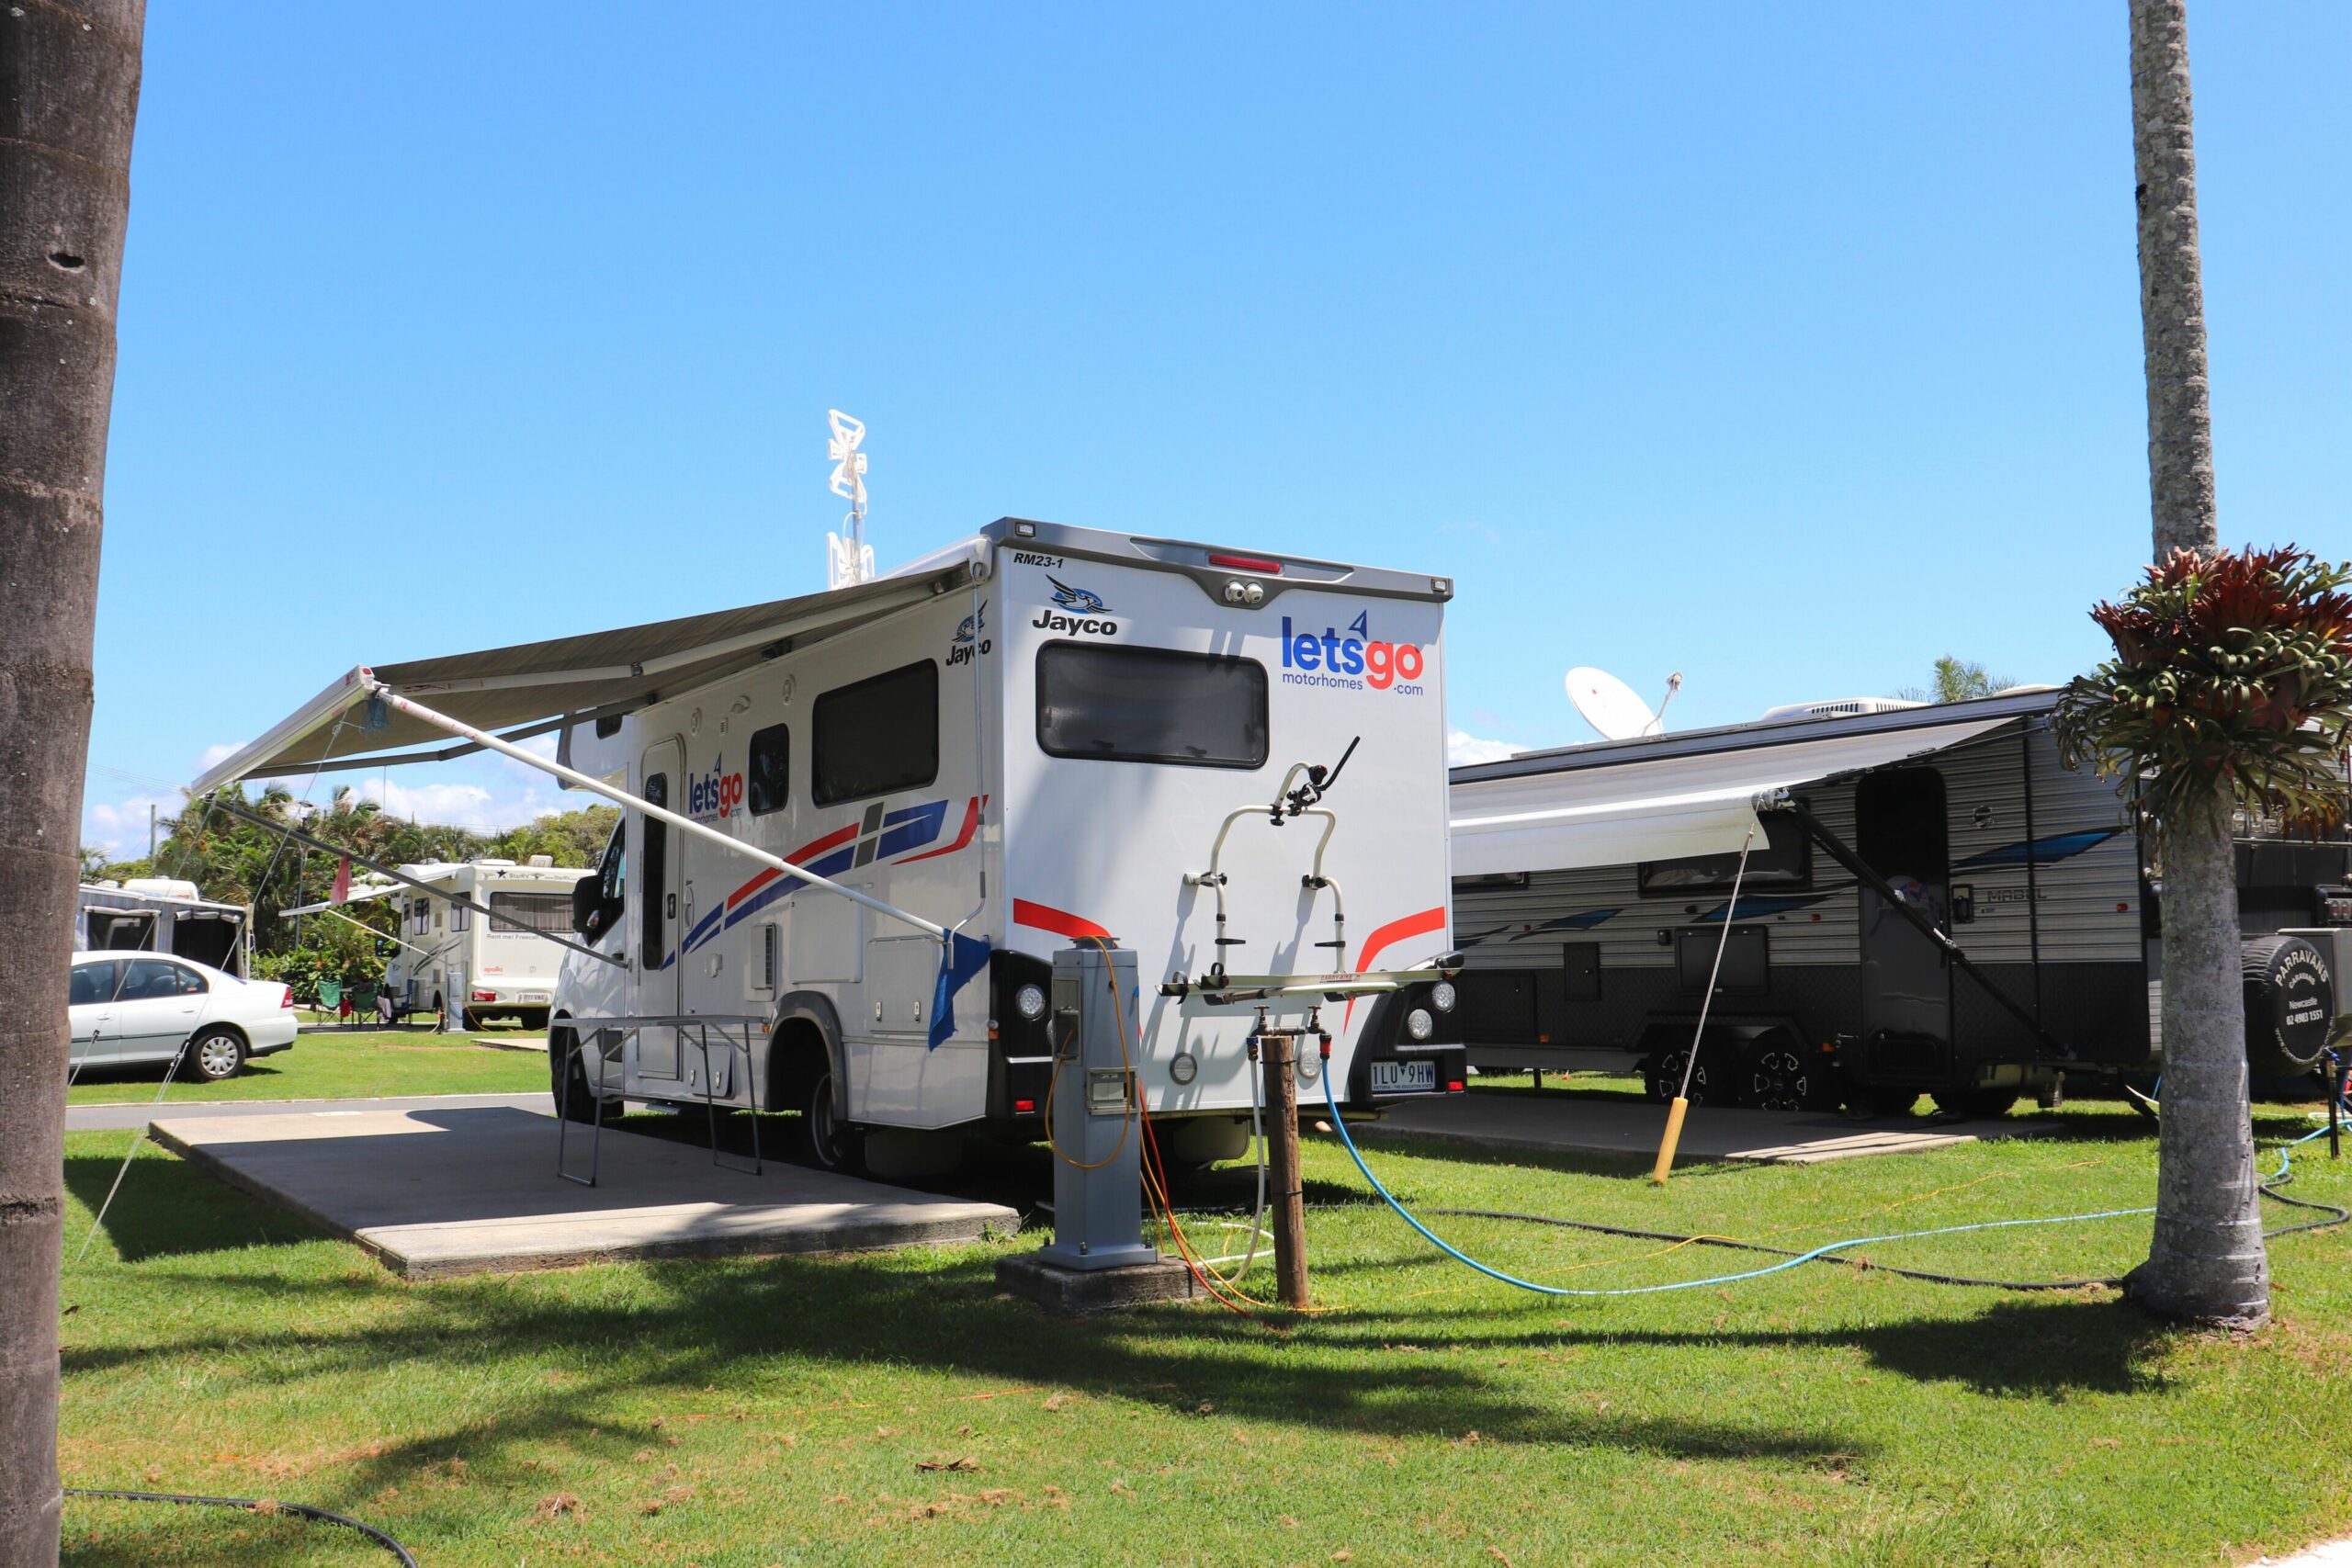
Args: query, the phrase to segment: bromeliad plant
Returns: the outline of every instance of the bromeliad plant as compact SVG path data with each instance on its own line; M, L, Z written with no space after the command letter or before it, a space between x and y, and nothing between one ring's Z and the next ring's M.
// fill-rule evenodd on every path
M2224 783L2230 798L2249 809L2306 824L2341 819L2347 807L2344 761L2352 726L2352 563L2326 563L2290 545L2268 550L2177 552L2117 603L2101 603L2090 614L2113 641L2116 656L2071 683L2057 710L2055 730L2064 761L2129 778L2160 825L2211 814Z

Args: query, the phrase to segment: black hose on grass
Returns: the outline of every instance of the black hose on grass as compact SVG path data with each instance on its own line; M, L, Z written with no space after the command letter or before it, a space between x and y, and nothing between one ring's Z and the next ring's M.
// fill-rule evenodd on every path
M105 1489L68 1488L63 1489L65 1496L228 1507L262 1514L280 1514L342 1526L355 1531L390 1552L404 1568L419 1568L414 1558L403 1545L383 1530L346 1516L306 1505L260 1500Z

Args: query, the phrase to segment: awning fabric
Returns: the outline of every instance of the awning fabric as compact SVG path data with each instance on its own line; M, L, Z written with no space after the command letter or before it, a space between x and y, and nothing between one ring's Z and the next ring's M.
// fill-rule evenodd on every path
M1804 739L1647 761L1634 760L1508 777L1453 784L1450 792L1453 872L1456 877L1616 864L1739 851L1750 831L1764 842L1753 803L1759 795L1950 749L2016 720L2004 717L1857 735Z
M367 699L371 678L469 724L516 739L605 714L618 714L761 662L785 642L798 648L863 625L885 614L971 584L987 571L986 541L976 536L866 583L761 604L470 653L354 669L259 739L206 771L191 787L198 794L247 777L441 760L479 749L448 745L446 732ZM433 740L444 746L403 752Z

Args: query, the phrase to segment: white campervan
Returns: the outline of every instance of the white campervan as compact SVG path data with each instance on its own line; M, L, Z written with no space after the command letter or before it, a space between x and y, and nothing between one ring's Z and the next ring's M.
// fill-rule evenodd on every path
M395 1016L455 1008L466 1029L493 1018L512 1018L529 1029L547 1026L562 950L539 936L569 931L572 886L591 872L554 867L547 855L534 855L525 866L502 857L402 865L400 872L423 886L397 886L386 892L399 919L399 937L386 965L385 986L393 999Z
M1335 1091L1361 1109L1385 1095L1454 1091L1464 1077L1453 987L1432 964L1450 952L1442 629L1448 579L1007 518L888 575L819 593L502 649L352 671L195 784L313 770L368 770L488 750L613 798L627 809L595 876L575 887L572 952L554 988L551 1066L563 1109L587 1115L601 1097L801 1110L821 1160L851 1158L860 1128L1042 1133L1054 1043L1047 1003L1052 953L1097 938L1134 950L1150 984L1136 1001L1136 1077L1175 1160L1213 1158L1243 1146L1256 1081L1249 1046L1255 1013L1330 1031ZM553 732L553 763L519 744Z

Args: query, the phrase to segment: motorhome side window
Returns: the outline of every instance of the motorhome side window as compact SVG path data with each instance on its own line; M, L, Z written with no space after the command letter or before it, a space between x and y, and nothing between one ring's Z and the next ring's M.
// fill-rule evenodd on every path
M929 784L938 776L937 665L927 660L828 692L815 698L811 724L811 792L815 804L821 807Z
M453 932L461 932L470 928L471 910L467 905L452 903L448 912L448 929Z
M539 932L560 933L570 929L570 897L568 894L537 892L492 892L487 900L491 914L490 929L494 932Z
M749 812L755 817L781 809L788 801L789 727L779 724L755 731L750 739L746 786L746 802Z
M1750 851L1744 876L1738 877L1743 891L1754 888L1807 889L1812 886L1810 843L1792 818L1781 813L1760 816L1766 840ZM1638 889L1645 896L1728 891L1738 874L1740 856L1736 852L1638 863Z
M1058 757L1246 769L1261 767L1270 755L1268 682L1262 664L1235 657L1060 642L1039 649L1036 679L1038 742L1046 753Z

